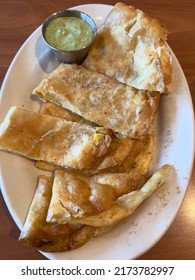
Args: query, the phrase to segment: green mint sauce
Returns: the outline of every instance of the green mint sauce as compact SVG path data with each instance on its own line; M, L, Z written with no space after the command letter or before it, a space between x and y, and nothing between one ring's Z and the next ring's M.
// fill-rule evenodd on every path
M49 23L46 29L45 33L45 37L48 43L54 47L63 50L74 50L79 49L84 47L91 41L93 34L92 30L88 23L79 18L73 17L61 17L53 20Z

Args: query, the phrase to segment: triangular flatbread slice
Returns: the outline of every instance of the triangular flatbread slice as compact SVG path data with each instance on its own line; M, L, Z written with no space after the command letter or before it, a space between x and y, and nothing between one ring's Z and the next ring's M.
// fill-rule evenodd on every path
M35 193L27 215L26 220L23 227L19 237L19 242L31 247L44 251L65 251L69 249L69 242L68 233L69 229L68 229L67 225L59 225L56 223L50 224L46 222L46 217L49 204L51 198L52 190L52 182L53 182L52 178L44 176L40 176L38 186Z
M119 173L129 172L132 167L138 169L141 174L147 174L152 157L152 153L154 142L154 134L148 134L140 140L136 140L124 138L115 138L115 142L112 144L112 148L97 168L96 171L99 172L121 172ZM41 114L45 114L61 118L67 120L80 123L85 123L89 125L94 126L94 124L88 122L80 116L74 114L70 111L50 102L43 102L40 112ZM35 166L40 169L52 171L61 168L58 166L54 165L38 160L40 161L36 161Z
M8 151L34 160L41 160L66 168L73 168L81 170L93 170L99 165L110 150L111 144L115 142L115 138L110 130L100 127L93 127L83 124L63 120L59 118L47 115L44 115L16 107L11 107L6 116L3 122L0 126L0 150Z
M23 227L19 237L19 242L39 250L46 252L58 252L67 251L79 247L88 241L90 238L89 232L84 234L84 232L91 230L91 235L95 233L93 227L87 227L79 225L62 225L55 223L47 223L46 220L47 213L52 193L52 188L53 178L42 175L39 178L38 185L33 198ZM77 236L81 237L81 233L83 233L81 238L78 243Z
M113 172L117 170L123 163L127 158L128 157L130 152L134 146L136 140L131 139L127 138L120 138L114 137L113 133L114 140L112 143L110 148L108 154L104 157L99 165L96 169L97 172L105 171ZM75 114L70 111L50 102L43 102L40 112L42 114L44 114L56 117L62 118L62 119L83 124L86 124L91 126L94 127L94 124L87 121L78 115ZM49 164L45 162L41 161L37 161L35 165L39 168L45 170L54 170L59 168L58 166ZM132 161L133 163L133 159L132 157ZM95 137L98 136L97 134ZM144 139L143 142L145 142Z
M142 91L123 84L104 75L86 69L79 65L62 64L50 74L42 80L40 84L33 90L33 94L45 100L52 102L81 116L85 119L100 126L111 129L115 132L124 137L135 138L139 139L146 134L148 130L151 126L159 103L160 96L158 92Z
M78 248L82 246L86 243L93 237L98 235L98 236L108 231L113 227L109 226L101 227L96 228L96 227L78 224L74 225L69 224L47 223L46 220L48 209L52 194L53 178L44 175L40 175L38 180L38 184L33 198L27 214L26 219L20 234L18 241L23 244L38 250L45 252L62 252L72 250Z
M171 82L172 70L172 60L170 50L166 43L167 32L165 28L161 25L159 21L151 17L140 10L122 3L117 3L107 17L104 23L98 31L96 38L87 57L84 61L82 65L88 69L104 74L121 82L139 89L163 92L169 91L168 86Z
M81 219L101 213L111 208L119 197L141 187L145 181L145 177L137 172L138 171L132 169L129 173L105 173L92 176L75 172L56 170L53 185L52 197L48 212L47 221L50 222L66 223L75 218Z
M107 227L112 226L133 213L143 202L145 200L152 195L154 191L156 191L159 186L169 178L170 173L173 167L169 165L164 165L155 172L139 190L130 191L116 199L113 203L107 210L101 212L90 216L82 217L82 213L77 212L77 215L70 215L70 212L67 212L67 207L62 205L58 208L59 216L56 216L56 221L54 218L53 222L66 223L67 221L70 223L79 223L98 227L102 227L106 226ZM51 216L50 215L50 211L52 211L51 204L50 205L47 220L50 220ZM64 211L65 215L63 216L61 211L64 206ZM73 208L75 211L79 209L78 207ZM118 189L122 186L119 182ZM118 185L116 180L115 187Z

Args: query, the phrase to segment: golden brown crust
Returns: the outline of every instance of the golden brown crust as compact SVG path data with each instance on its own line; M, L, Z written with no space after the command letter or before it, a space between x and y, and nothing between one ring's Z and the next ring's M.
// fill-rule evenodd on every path
M47 217L47 221L50 222L66 223L72 220L72 218L82 218L103 212L111 208L119 197L134 190L140 188L144 184L145 180L144 176L140 175L135 169L128 173L106 173L90 176L74 172L58 170L55 173L52 196Z
M125 25L130 28L135 22L139 22L140 25L145 28L149 29L143 31L149 33L148 36L150 36L155 42L160 40L158 39L160 38L166 41L167 37L167 33L168 33L166 29L157 19L153 18L147 14L140 10L135 8L134 6L123 4L125 3L117 2L107 17L105 21L105 25L112 26L117 26L115 25L123 26Z
M33 160L38 160L37 165L41 169L53 170L57 168L49 164L45 166L44 162L52 164L61 168L69 168L81 170L82 172L94 173L106 171L116 171L126 159L131 151L131 150L135 141L127 138L117 138L112 131L101 127L93 127L91 126L63 120L52 116L39 114L15 107L12 107L0 127L0 149L18 154Z
M42 81L38 87L34 89L33 94L45 99L53 102L83 117L89 121L113 130L126 137L135 138L140 138L145 134L151 125L158 107L160 97L158 92L141 91L125 85L113 80L108 77L86 69L78 65L61 64L61 65Z
M155 192L159 186L167 180L172 171L172 166L168 165L164 165L155 172L148 180L141 189L136 190L123 195L118 198L112 207L105 211L95 215L87 217L81 218L73 218L69 222L74 224L78 222L84 224L99 227L111 227L123 219L127 217L133 213L140 205L145 200Z
M152 134L148 134L140 140L134 140L126 138L115 138L108 152L108 153L96 169L87 173L108 172L121 172L119 173L129 172L133 168L138 169L141 174L147 174L152 157L152 152L154 143L154 137ZM77 122L86 121L76 114L76 116L71 112L53 103L48 102L44 102L39 113L51 115L63 118L63 119ZM61 168L58 166L49 164L45 162L41 161L36 161L35 166L40 169L45 170L53 171ZM93 124L88 122L88 124L93 126Z
M12 107L9 111L4 121L0 127L0 149L3 150L12 152L26 157L30 159L45 161L62 167L80 169L93 169L100 163L108 151L113 139L110 130L98 127L93 127L86 125L73 122L69 122L52 116L39 114L15 107Z
M48 252L65 251L69 249L69 239L68 237L69 229L67 225L60 225L56 223L50 224L46 222L47 211L51 197L52 191L52 187L53 179L42 175L39 179L38 187L37 188L29 210L25 223L23 227L19 238L19 242L42 251Z
M88 55L82 65L88 69L104 74L121 82L132 86L139 89L163 92L167 92L171 80L172 72L172 61L169 49L165 41L167 37L167 30L161 25L159 21L153 18L132 6L128 6L122 3L117 3L107 17L104 23L98 31L96 38Z
M131 174L130 177L136 185L129 181L130 186L127 186L127 180L128 175L120 174L111 174L97 175L91 178L94 182L107 185L108 187L111 184L115 191L115 197L120 196L108 209L95 215L87 217L79 217L70 219L71 224L66 224L61 216L62 225L55 222L50 223L46 222L49 204L51 202L53 178L40 175L38 185L19 238L19 242L39 250L46 252L61 252L75 249L83 245L91 239L92 237L97 236L112 229L113 226L121 220L133 213L138 206L157 189L158 186L167 180L169 173L172 168L168 165L165 165L154 173L152 177L148 180L140 190L134 190L138 187L137 183L141 185L143 184L143 179L134 173ZM85 176L82 176L82 180L87 181ZM76 202L79 206L81 200ZM136 180L133 176L138 176ZM97 202L97 198L93 202ZM78 199L79 192L78 192L77 197ZM75 187L79 187L77 184Z
M38 185L34 196L27 215L26 220L19 237L18 241L28 246L44 252L62 252L72 250L77 248L83 245L91 239L95 233L95 227L87 226L78 224L74 225L67 224L63 225L55 223L47 223L46 220L47 213L52 193L53 178L42 175L39 178ZM104 231L102 228L102 234Z

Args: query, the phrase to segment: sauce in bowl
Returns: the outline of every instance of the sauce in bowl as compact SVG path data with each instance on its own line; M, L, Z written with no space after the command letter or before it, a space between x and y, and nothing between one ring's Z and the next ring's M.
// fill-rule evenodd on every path
M92 39L93 35L93 33L92 29L88 23L80 18L75 17L71 16L72 17L61 17L53 19L48 25L45 31L45 38L49 44L55 48L68 51L71 50L77 50L82 48L88 45Z
M46 44L60 62L67 63L73 63L80 64L86 56L96 36L97 30L96 24L92 18L87 14L77 10L64 10L56 12L51 15L43 22L42 29L42 37Z

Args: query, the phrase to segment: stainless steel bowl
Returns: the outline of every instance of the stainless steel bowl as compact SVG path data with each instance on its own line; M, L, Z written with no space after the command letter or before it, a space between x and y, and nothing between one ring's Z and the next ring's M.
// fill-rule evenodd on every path
M74 10L63 10L65 11L60 11L53 14L47 18L44 22L42 26L42 36L47 45L49 46L56 56L60 62L69 63L73 63L80 64L87 54L91 46L91 45L95 38L97 30L96 25L92 18L88 15L80 11ZM82 48L74 50L62 50L54 47L48 43L45 37L45 32L48 25L51 21L60 17L75 17L79 18L88 23L91 28L93 33L91 41L88 44Z

